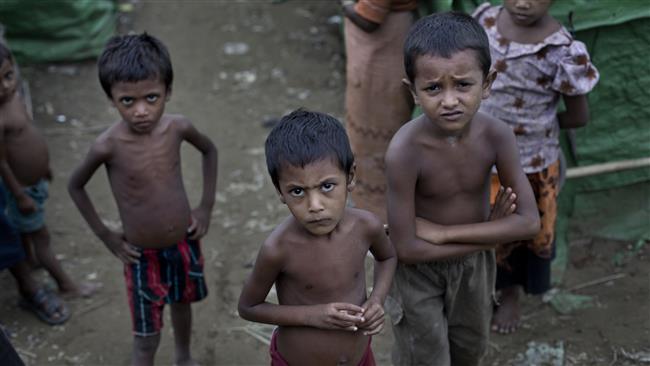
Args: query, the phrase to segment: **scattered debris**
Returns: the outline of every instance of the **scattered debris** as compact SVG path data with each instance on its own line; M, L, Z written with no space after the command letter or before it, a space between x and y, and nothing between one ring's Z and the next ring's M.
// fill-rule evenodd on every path
M517 366L528 366L532 365L545 366L563 366L565 356L564 345L564 341L558 341L554 346L544 342L536 342L532 341L527 344L528 348L524 354L519 353L513 364Z
M621 355L625 358L633 361L650 364L650 351L639 351L635 352L631 351L629 352L622 348L620 348L618 352Z
M223 50L226 55L242 55L247 54L250 48L248 44L241 42L228 42L223 45Z
M594 306L593 297L585 295L578 295L556 289L552 289L543 296L543 302L548 303L559 313L565 315L577 310Z

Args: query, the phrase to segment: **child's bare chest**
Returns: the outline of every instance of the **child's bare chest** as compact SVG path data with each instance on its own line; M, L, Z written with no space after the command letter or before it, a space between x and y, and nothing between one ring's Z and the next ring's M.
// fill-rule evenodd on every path
M496 155L491 148L483 143L470 143L454 145L450 143L449 146L439 146L423 150L418 163L418 178L416 188L416 193L421 196L444 196L448 197L460 194L482 193L487 178L496 160Z
M282 275L281 285L301 294L301 302L310 303L319 303L333 301L353 301L359 294L359 289L365 289L365 260L368 246L358 241L351 240L345 245L338 245L334 248L324 248L318 245L307 248L296 249L292 251L292 258L288 263Z
M180 177L180 166L181 162L180 147L180 142L170 138L163 138L140 141L131 141L123 143L121 147L116 152L110 163L111 177L121 180L125 183L145 184L149 184Z

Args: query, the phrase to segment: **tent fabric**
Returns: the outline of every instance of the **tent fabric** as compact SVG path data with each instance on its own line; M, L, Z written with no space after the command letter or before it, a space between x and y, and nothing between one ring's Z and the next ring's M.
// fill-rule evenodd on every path
M111 0L63 0L53 1L31 0L2 0L0 4L0 21L5 27L7 41L19 63L34 63L81 60L99 55L105 44L115 31L116 21L115 3Z

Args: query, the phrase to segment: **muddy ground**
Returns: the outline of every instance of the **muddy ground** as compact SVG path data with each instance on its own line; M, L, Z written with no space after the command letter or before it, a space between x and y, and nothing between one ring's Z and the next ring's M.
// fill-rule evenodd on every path
M220 156L218 194L211 229L203 243L210 296L195 306L193 353L203 365L268 365L267 339L270 328L247 323L236 316L236 303L243 280L249 272L258 246L276 223L288 213L276 198L265 168L262 145L268 130L261 122L301 106L342 117L345 81L343 50L336 17L339 13L336 1L169 1L138 3L126 27L138 32L145 30L161 38L171 50L176 78L168 112L185 114L218 145ZM49 327L18 307L14 283L8 272L0 273L0 321L10 332L12 341L27 365L123 365L129 363L131 344L130 322L121 265L90 231L67 196L64 184L96 135L118 117L99 88L94 61L71 64L23 67L23 73L30 83L36 123L48 139L55 176L48 205L47 218L55 250L67 270L78 278L102 282L103 290L91 299L70 302L74 315L64 326ZM580 235L571 242L569 266L560 289L570 289L585 283L589 286L573 289L572 294L591 296L588 305L563 315L539 298L525 299L523 327L513 336L493 336L487 365L619 365L642 364L650 343L650 276L647 247L635 251L631 244L598 240ZM88 188L101 215L111 226L120 224L104 172L95 175ZM192 202L197 202L201 189L200 157L194 150L183 149L184 179ZM173 344L168 313L156 364L172 364ZM374 339L375 356L380 365L390 365L390 328ZM588 285L593 280L616 274L613 280ZM620 254L629 254L615 265L611 259ZM40 280L52 284L44 273L37 273Z

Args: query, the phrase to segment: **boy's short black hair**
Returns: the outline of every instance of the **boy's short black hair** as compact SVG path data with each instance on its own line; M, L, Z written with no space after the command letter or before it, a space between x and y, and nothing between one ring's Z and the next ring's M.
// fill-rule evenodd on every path
M279 175L283 164L303 167L308 164L328 158L334 159L348 176L354 163L354 158L345 129L337 119L327 114L298 109L283 117L272 130L266 139L265 150L267 167L274 185L279 191Z
M8 60L12 65L14 62L13 55L9 49L4 43L0 41L0 63L5 62L3 61Z
M420 19L410 29L404 44L404 63L407 76L410 81L414 82L416 72L415 65L417 57L426 55L451 58L454 53L467 49L471 49L475 51L484 76L488 75L491 64L490 50L487 35L479 23L469 15L458 12L444 12L430 15Z
M161 41L145 32L139 35L132 35L114 36L108 42L98 60L98 72L101 85L107 96L112 98L111 89L115 82L135 82L157 78L161 80L169 92L173 81L173 73L170 56L166 47Z

